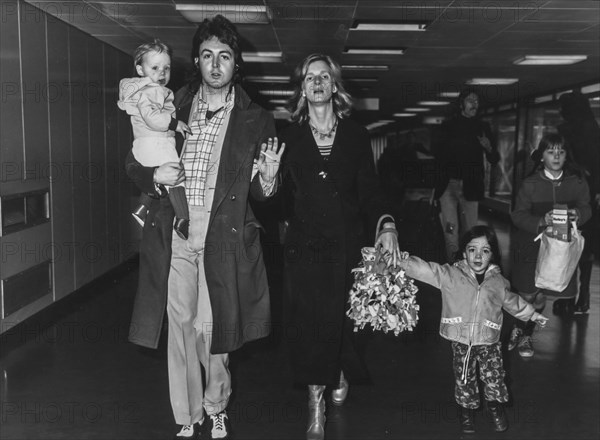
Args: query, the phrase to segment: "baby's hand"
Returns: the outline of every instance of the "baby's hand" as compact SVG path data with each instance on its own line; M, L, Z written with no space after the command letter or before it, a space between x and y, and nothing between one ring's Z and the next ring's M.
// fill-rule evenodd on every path
M192 134L192 132L190 128L186 123L182 121L178 121L176 131L180 132L184 137L185 138L187 134Z
M535 322L543 328L547 323L549 319L543 315L539 313L535 312L531 319L531 320Z

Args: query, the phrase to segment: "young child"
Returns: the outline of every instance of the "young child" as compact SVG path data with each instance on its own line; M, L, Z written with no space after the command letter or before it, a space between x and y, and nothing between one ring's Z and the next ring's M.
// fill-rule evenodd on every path
M502 404L508 401L508 391L504 381L505 376L499 339L503 316L502 308L522 321L532 320L544 326L548 319L536 312L533 307L519 296L509 290L509 282L501 274L499 244L494 230L487 226L479 225L472 228L462 237L457 255L460 259L452 265L426 262L415 256L408 257L404 252L400 265L410 277L429 284L441 290L442 296L442 315L440 327L440 336L452 341L453 363L455 378L455 399L460 409L460 421L463 433L474 433L473 410L480 406L476 364L479 363L479 376L484 385L484 393L496 430L501 433L508 427Z
M184 135L192 132L187 124L174 118L175 110L172 91L166 87L170 79L170 68L171 60L169 47L156 38L153 43L146 43L139 46L134 52L134 66L139 77L125 78L120 81L118 107L130 114L134 138L132 150L135 159L145 167L157 167L168 162L180 162L175 146L175 130ZM175 212L174 230L183 239L187 239L189 227L189 212L183 183L178 186L168 188L169 198ZM140 199L140 206L131 214L143 227L151 197L143 193Z
M557 204L567 205L569 224L573 221L580 227L591 218L590 194L588 186L582 172L572 160L570 150L563 137L557 134L547 134L542 137L536 150L532 153L531 157L535 165L533 171L523 182L518 192L511 218L516 228L512 242L512 267L511 282L520 295L533 304L537 311L542 312L546 302L546 294L559 298L553 303L553 312L558 315L572 313L574 299L577 294L576 275L574 274L569 284L562 292L542 291L535 286L535 271L540 242L533 240L540 232L553 223L553 207ZM513 329L508 347L511 351L516 345L520 356L528 358L535 354L531 338L535 327L535 323L519 324Z

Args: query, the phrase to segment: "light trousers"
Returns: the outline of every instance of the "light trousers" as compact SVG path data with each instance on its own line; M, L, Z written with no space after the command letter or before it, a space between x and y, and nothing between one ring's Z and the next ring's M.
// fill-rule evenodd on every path
M459 248L459 242L460 236L477 224L478 216L478 201L467 201L464 196L463 189L463 180L450 179L448 186L440 198L440 218L444 234L446 249L446 254L449 262L454 261L455 255Z
M207 222L209 214L203 207L190 206L190 228L188 240L184 240L173 234L171 269L169 274L167 311L169 324L168 339L168 367L170 398L176 423L180 425L189 425L203 422L203 408L209 416L226 409L231 391L231 378L228 366L229 354L211 354L212 326L212 313L204 269L203 256ZM205 372L205 386L203 386L201 365Z

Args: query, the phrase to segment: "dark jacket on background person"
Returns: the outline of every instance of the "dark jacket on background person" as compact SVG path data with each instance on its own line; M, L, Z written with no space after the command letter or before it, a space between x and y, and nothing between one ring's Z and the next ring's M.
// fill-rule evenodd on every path
M272 115L251 101L241 87L235 86L235 101L224 140L204 251L204 264L213 317L211 354L229 353L247 342L268 335L270 331L270 307L268 285L259 236L260 223L256 220L249 203L249 196L259 199L264 198L258 175L250 182L253 163L263 142L276 135ZM129 341L149 348L157 348L167 301L174 213L168 197L154 198L145 223L140 248L140 261L139 280L130 329ZM142 191L157 197L153 180L154 168L143 167L129 154L126 164L126 172ZM176 117L187 123L194 97L200 84L196 82L181 88L175 95ZM177 133L178 153L183 145L183 138Z
M443 187L442 193L444 192L449 179L458 179L463 181L463 190L465 198L470 201L478 201L484 198L484 181L485 171L483 159L484 154L489 163L496 164L500 158L489 124L476 118L467 118L460 114L454 118L442 124L439 140L436 144L436 149L435 153L440 165L440 169L442 173ZM488 154L479 143L478 136L485 135L490 141L493 150Z

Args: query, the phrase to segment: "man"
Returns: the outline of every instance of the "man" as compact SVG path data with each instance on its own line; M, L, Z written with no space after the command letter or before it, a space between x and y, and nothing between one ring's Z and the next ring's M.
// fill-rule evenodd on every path
M149 209L140 248L140 274L129 338L133 343L156 348L166 305L168 320L168 361L170 396L176 423L181 426L176 439L197 438L201 427L209 438L227 438L230 430L226 409L231 391L231 379L228 367L228 354L246 342L266 336L269 332L270 310L267 280L259 239L259 225L249 205L249 196L262 200L274 191L275 179L284 146L278 148L272 116L250 100L237 83L242 60L236 28L221 15L200 24L193 39L192 59L198 74L196 79L175 94L175 105L178 119L187 122L192 132L185 140L178 136L178 148L182 148L181 163L173 162L154 168L144 168L129 156L126 170L142 190L157 197L162 185L173 185L184 181L190 210L190 224L188 241L173 234L173 210L167 197L156 198ZM205 369L206 384L203 388L201 364Z
M438 145L437 157L444 175L445 186L439 200L441 212L440 216L446 244L446 252L448 261L453 261L457 250L460 235L477 224L478 214L478 202L484 198L484 155L489 163L494 164L498 162L500 158L493 141L489 125L477 118L479 106L479 98L476 92L469 88L460 93L458 100L460 113L455 117L442 125L442 137Z

